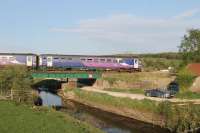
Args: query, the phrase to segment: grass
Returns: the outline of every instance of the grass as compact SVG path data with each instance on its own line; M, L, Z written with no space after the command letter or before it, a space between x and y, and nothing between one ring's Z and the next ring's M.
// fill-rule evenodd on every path
M160 103L153 101L145 99L143 100L135 100L127 98L121 98L110 96L106 94L102 94L94 92L89 92L81 90L75 89L77 90L74 90L75 95L82 100L93 102L96 106L96 104L101 104L105 106L111 107L115 107L117 109L127 108L130 109L135 109L143 112L144 111L163 117L164 127L169 129L173 132L186 132L186 131L200 127L200 105L196 105L189 103L183 106L178 105L168 102L160 102Z
M126 89L112 88L105 88L104 90L108 91L119 92L129 93L138 94L144 94L144 90L142 89Z
M156 106L156 102L147 99L141 100L135 100L128 98L121 98L115 97L105 94L93 92L90 92L84 91L77 89L74 90L76 96L81 99L104 105L111 106L119 108L139 109L145 111L151 112L155 112Z
M77 120L67 115L60 112L57 112L53 110L46 108L39 108L33 109L32 107L25 105L19 105L15 103L6 101L0 101L0 132L3 133L95 133L102 133L99 130Z
M175 97L177 98L186 99L200 99L200 93L197 93L189 91L184 91L186 92L182 92L178 93Z
M156 72L148 72L130 73L125 73L121 72L123 73L107 73L103 74L102 80L104 80L108 82L111 86L113 85L114 87L112 88L122 88L123 84L126 88L126 84L128 86L133 86L130 88L134 88L135 85L135 88L150 88L155 87L168 85L167 84L175 78L168 73Z
M177 70L182 62L183 61L178 59L174 59L158 58L148 57L144 57L142 58L141 59L142 63L145 71L151 71L155 70L168 69L168 67L172 67L176 70Z

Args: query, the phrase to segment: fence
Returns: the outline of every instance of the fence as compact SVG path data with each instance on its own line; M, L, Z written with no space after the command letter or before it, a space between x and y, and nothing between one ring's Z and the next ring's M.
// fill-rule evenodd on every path
M33 103L33 97L34 99L33 95L33 91L31 90L0 90L0 97L3 99L7 99L19 102Z

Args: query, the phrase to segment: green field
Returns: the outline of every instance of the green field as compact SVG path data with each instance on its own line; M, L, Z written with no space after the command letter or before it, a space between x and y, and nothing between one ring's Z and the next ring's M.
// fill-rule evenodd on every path
M33 109L32 107L25 105L17 105L16 103L5 101L0 101L0 133L102 133L99 130L86 124L79 121L67 115L60 112L56 112L55 110L46 108L37 108Z

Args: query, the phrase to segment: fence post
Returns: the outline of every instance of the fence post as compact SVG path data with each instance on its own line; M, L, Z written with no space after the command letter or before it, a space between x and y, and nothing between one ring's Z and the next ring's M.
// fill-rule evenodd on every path
M13 90L11 88L11 100L13 100Z

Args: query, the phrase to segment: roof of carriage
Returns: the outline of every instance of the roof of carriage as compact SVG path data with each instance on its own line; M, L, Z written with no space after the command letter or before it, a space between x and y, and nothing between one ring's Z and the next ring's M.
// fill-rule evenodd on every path
M115 57L122 58L137 58L139 57L132 55L134 56L120 55L72 55L58 54L41 54L41 56L60 56L75 57L105 57L110 58L108 57L113 58L117 58Z

